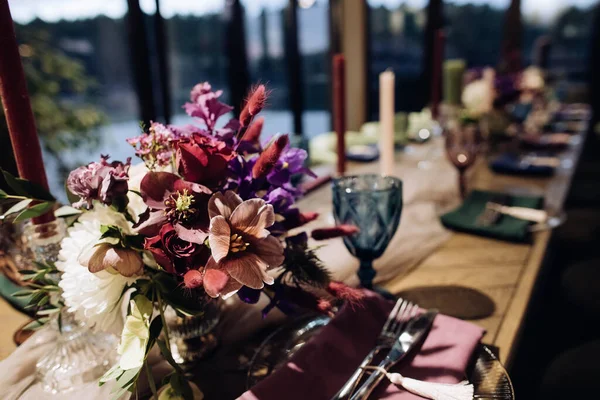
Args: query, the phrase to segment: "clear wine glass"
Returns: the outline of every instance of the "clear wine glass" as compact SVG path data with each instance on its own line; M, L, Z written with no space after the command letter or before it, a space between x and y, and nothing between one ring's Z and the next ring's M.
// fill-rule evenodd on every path
M333 204L334 218L337 224L350 224L358 227L360 231L353 235L344 237L344 244L351 253L361 261L358 273L361 285L365 288L374 290L386 296L391 296L385 290L373 286L373 282L376 272L373 267L373 261L383 254L396 231L399 224L402 208L402 181L394 177L375 175L361 175L357 176L347 176L334 179L333 184Z
M459 173L459 186L461 197L465 198L467 189L466 172L475 162L481 145L481 138L475 125L468 125L466 126L455 126L446 130L445 134L446 136L445 144L447 157L457 169Z

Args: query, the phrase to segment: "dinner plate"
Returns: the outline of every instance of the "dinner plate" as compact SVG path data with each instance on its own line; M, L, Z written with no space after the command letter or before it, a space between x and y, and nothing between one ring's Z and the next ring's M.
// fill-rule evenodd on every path
M322 328L330 321L329 317L318 315L307 315L293 320L282 326L269 335L261 344L256 351L250 363L246 384L249 389L270 375L287 362L310 338L319 333ZM475 389L474 399L514 400L515 396L511 381L506 371L490 347L481 344L477 350L477 354L470 366L466 374Z

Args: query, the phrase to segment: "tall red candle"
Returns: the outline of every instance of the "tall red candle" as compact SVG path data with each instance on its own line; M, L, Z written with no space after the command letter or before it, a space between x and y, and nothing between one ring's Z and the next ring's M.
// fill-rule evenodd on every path
M48 185L40 146L26 84L23 68L20 57L13 24L7 0L0 0L0 95L8 127L19 175L23 178L39 184L47 190ZM34 219L35 224L45 223L54 220L54 216L52 212Z
M432 60L433 64L432 69L431 102L431 110L433 119L437 119L439 115L439 107L441 100L442 76L442 67L444 56L445 35L442 29L437 29L434 36L433 55Z
M346 162L345 135L346 129L345 89L345 59L343 54L335 54L333 57L333 61L332 65L333 69L332 73L333 87L333 123L337 138L337 172L339 176L345 174Z

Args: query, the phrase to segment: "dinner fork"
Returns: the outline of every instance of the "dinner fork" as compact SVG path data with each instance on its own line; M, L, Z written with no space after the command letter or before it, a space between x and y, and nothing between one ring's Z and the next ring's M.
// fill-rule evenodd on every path
M364 372L364 367L368 366L379 352L385 349L391 349L398 337L404 330L408 321L417 314L419 307L412 302L399 298L390 313L377 339L376 344L353 374L340 390L333 396L331 400L338 400L347 399L351 395Z

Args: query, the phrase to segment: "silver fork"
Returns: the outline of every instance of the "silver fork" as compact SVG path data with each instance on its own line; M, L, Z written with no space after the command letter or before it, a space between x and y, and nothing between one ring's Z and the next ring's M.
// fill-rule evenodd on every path
M340 400L349 398L364 372L364 367L368 366L379 352L385 349L390 350L394 343L405 327L408 321L418 313L418 306L409 301L399 298L389 315L378 337L374 347L364 359L361 364L354 373L339 391L333 396L331 400Z

